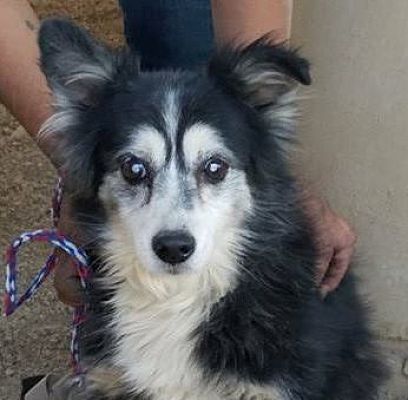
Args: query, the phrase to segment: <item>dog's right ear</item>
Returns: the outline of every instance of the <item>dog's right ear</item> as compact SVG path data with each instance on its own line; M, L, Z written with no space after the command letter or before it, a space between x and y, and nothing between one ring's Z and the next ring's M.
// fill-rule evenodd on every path
M82 106L91 106L97 101L98 93L104 85L112 79L114 72L114 56L107 48L95 40L83 29L64 19L49 19L42 23L39 33L39 43L41 54L40 60L42 69L47 79L49 85L57 102L74 104Z
M89 195L95 178L94 164L94 157L99 139L95 132L84 132L81 123L83 114L97 105L101 100L103 90L114 78L117 67L117 56L106 47L94 39L83 29L64 19L50 19L44 21L40 27L38 40L40 49L40 60L41 68L46 78L53 97L53 114L43 125L40 132L40 140L45 139L51 143L54 153L55 160L60 164L65 176L65 183L69 191Z
M65 183L69 191L90 195L95 175L94 167L96 149L100 140L98 133L91 130L84 131L82 116L97 106L102 101L104 89L115 80L121 70L129 71L138 67L135 57L131 58L124 53L115 53L91 37L89 33L83 29L64 19L50 19L43 22L39 31L40 65L53 95L53 115L43 124L39 137L50 142L53 148L55 160L60 164L65 176Z

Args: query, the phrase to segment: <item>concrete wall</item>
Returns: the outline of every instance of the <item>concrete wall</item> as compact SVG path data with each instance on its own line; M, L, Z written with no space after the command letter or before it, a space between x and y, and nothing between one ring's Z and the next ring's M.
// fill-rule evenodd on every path
M333 206L350 220L359 234L357 272L362 278L362 290L368 293L375 306L375 331L387 346L390 356L392 348L399 347L392 358L400 399L408 400L408 377L401 373L404 360L408 358L408 40L408 0L297 0L294 7L293 44L302 46L303 52L313 63L314 84L304 110L304 118L299 129L303 150L301 154L303 170L317 185Z

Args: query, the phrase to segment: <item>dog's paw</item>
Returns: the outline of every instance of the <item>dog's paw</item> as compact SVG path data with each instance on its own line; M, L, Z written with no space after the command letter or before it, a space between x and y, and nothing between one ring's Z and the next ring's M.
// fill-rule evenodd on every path
M121 380L120 375L112 369L102 368L95 368L90 370L87 374L78 377L70 375L59 379L50 389L50 400L126 400L132 398L126 394L125 386Z

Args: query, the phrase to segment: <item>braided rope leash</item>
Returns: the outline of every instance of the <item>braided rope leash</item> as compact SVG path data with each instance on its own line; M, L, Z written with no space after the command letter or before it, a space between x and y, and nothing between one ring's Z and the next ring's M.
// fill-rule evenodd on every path
M55 268L58 257L56 253L57 248L61 249L71 257L77 269L82 288L86 290L90 272L87 256L85 252L57 230L60 213L63 191L62 180L59 178L53 194L52 209L52 217L54 229L44 229L23 233L12 242L6 253L6 283L4 301L4 313L7 317L11 315L35 294L49 275ZM54 250L48 257L46 261L39 271L32 280L25 292L19 298L18 293L18 253L23 244L31 242L46 242L53 246ZM75 308L73 312L70 350L72 363L75 374L79 376L84 374L80 364L78 333L79 328L86 318L86 304Z

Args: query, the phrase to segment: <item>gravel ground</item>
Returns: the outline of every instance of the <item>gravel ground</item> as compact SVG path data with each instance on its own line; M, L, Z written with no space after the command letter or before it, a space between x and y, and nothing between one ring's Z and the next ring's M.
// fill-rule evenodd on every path
M0 400L13 400L19 398L20 382L22 377L67 369L69 365L69 336L70 310L57 301L50 282L48 282L35 299L7 320L0 318ZM24 231L49 226L49 205L55 174L54 170L29 137L5 109L0 107L0 249L2 253L12 237ZM41 18L52 15L68 15L111 44L116 45L121 44L122 30L120 14L115 0L89 0L47 1L41 0L33 2L35 8ZM35 245L25 249L21 258L21 286L28 282L44 261L48 248ZM0 267L0 285L4 284L4 268Z

